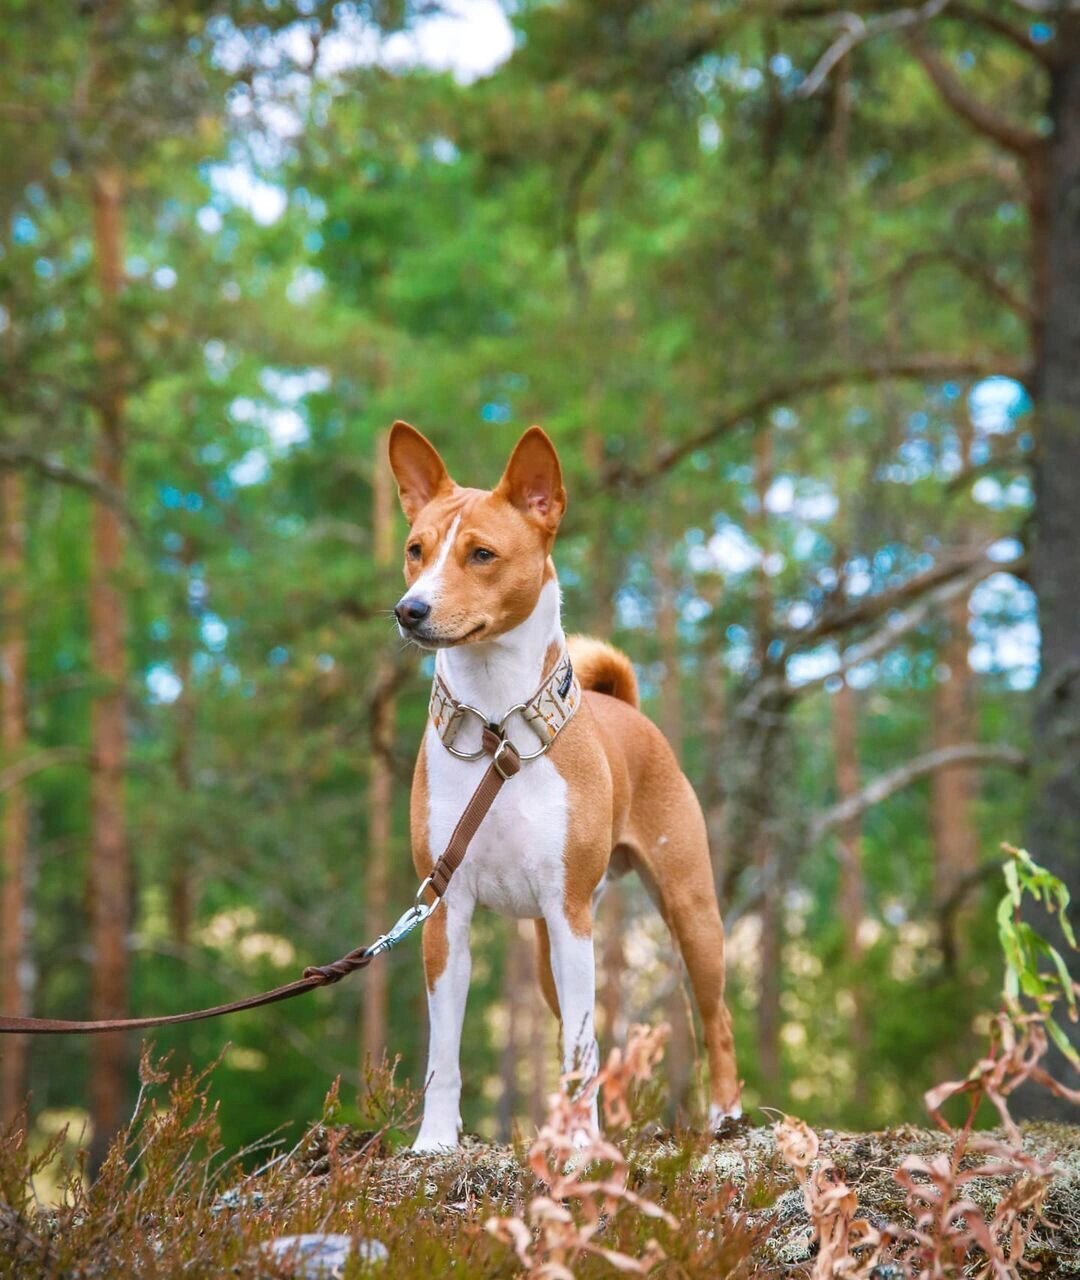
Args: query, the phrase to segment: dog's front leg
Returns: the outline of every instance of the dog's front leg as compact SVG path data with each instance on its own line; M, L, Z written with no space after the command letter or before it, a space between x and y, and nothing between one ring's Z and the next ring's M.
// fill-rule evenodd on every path
M595 960L590 917L587 923L587 932L582 931L583 921L578 922L578 929L573 929L566 915L560 908L545 917L549 939L551 966L558 998L562 1029L564 1074L574 1073L587 1083L599 1070L599 1054L594 1025L595 993ZM598 1129L596 1090L591 1090L591 1125L594 1132Z
M456 1149L461 1129L460 1102L461 1085L460 1050L463 1023L471 970L469 930L474 903L463 900L461 893L448 893L442 905L425 923L423 935L423 958L428 991L429 1029L429 1051L422 1125L412 1148L416 1153Z

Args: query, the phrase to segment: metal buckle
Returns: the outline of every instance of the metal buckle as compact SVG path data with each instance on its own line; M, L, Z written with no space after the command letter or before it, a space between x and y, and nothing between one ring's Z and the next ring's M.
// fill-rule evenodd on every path
M509 741L506 732L506 724L515 713L523 713L528 704L520 703L510 708L498 723L498 729L505 741ZM547 752L553 739L549 739L541 745L539 749L531 753L524 753L519 751L519 759L524 763L540 757ZM525 726L535 733L527 721Z
M453 746L449 741L443 738L443 745L454 757L468 761L477 760L487 754L483 746L476 750L471 752L462 751ZM471 714L479 720L482 726L487 726L488 720L487 716L474 706L464 703L457 703L455 711Z
M515 775L506 773L500 762L502 757L511 749L513 745L507 737L503 736L500 741L498 746L492 757L492 764L498 774L505 782ZM526 757L518 757L523 760Z

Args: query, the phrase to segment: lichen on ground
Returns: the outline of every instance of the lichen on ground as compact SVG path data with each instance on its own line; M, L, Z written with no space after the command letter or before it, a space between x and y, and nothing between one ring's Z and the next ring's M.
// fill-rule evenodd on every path
M683 1186L689 1185L705 1203L725 1182L738 1189L742 1207L767 1228L759 1262L776 1266L776 1275L801 1274L815 1253L810 1222L796 1181L779 1159L772 1127L745 1127L713 1143L677 1141L669 1136L635 1143L631 1152L631 1179L662 1203L676 1171ZM542 1190L515 1149L468 1139L457 1152L420 1156L402 1150L377 1161L374 1179L387 1195L408 1199L423 1195L435 1220L446 1213L467 1218L480 1211L519 1212L527 1199ZM909 1153L926 1159L951 1150L951 1138L941 1131L905 1126L896 1129L865 1133L823 1131L819 1156L832 1160L858 1195L860 1213L878 1228L891 1223L909 1224L904 1195L893 1174ZM1023 1128L1025 1151L1050 1158L1058 1169L1045 1204L1042 1224L1035 1230L1027 1256L1040 1264L1042 1279L1080 1276L1080 1126L1035 1124ZM1011 1182L1004 1178L978 1178L965 1185L966 1194L988 1212Z

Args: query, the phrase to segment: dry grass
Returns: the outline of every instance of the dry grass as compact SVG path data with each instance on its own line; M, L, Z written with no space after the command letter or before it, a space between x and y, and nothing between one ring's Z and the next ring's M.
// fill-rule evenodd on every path
M588 1097L574 1081L552 1098L547 1121L528 1150L469 1143L452 1154L418 1157L393 1145L414 1120L417 1100L394 1084L392 1070L368 1078L367 1107L373 1126L363 1131L340 1124L336 1089L327 1097L323 1118L289 1149L279 1137L229 1157L222 1149L208 1072L173 1077L144 1053L138 1105L97 1177L90 1181L80 1160L63 1162L64 1134L32 1154L24 1120L0 1136L0 1277L258 1277L309 1274L293 1255L268 1253L269 1242L314 1233L379 1243L376 1262L358 1249L332 1274L477 1278L524 1273L533 1280L568 1280L623 1273L744 1280L794 1276L825 1280L932 1280L1080 1276L1080 1126L1015 1124L1008 1100L1019 1083L1035 1083L1074 1103L1080 1096L1049 1077L1043 1066L1049 1036L1062 1042L1054 1001L1074 1015L1078 990L1059 957L1021 919L1022 890L1054 898L1063 920L1068 896L1050 875L1019 853L999 917L1012 981L985 1055L963 1080L944 1083L926 1096L937 1130L908 1128L870 1134L816 1133L787 1116L771 1127L740 1126L720 1140L688 1133L659 1138L647 1121L664 1032L638 1028L588 1087L599 1094L607 1137L590 1130ZM46 1170L63 1191L58 1206L42 1205L35 1186ZM997 1108L1001 1129L975 1132L972 1121L983 1101ZM968 1102L966 1121L956 1128L941 1113L961 1100ZM1035 968L1049 954L1052 969Z
M618 1143L626 1163L603 1158L565 1169L567 1124L542 1134L532 1152L468 1142L459 1153L422 1157L389 1148L384 1135L407 1121L410 1100L395 1092L382 1130L363 1132L335 1123L336 1096L330 1095L324 1117L294 1146L228 1159L219 1147L209 1076L172 1079L144 1060L144 1090L134 1122L118 1140L99 1178L87 1189L78 1164L67 1170L66 1201L60 1208L41 1209L33 1197L33 1170L22 1131L8 1133L0 1149L0 1274L23 1277L276 1276L298 1274L290 1260L270 1259L263 1250L271 1239L311 1232L337 1233L385 1243L390 1258L371 1267L354 1257L341 1275L489 1277L514 1274L596 1276L615 1274L613 1255L645 1262L657 1276L760 1278L806 1275L816 1252L811 1220L796 1175L782 1160L773 1128L744 1126L719 1141L690 1133L660 1138L639 1133ZM912 1223L894 1173L906 1154L928 1161L953 1149L950 1134L904 1127L873 1134L823 1133L816 1158L831 1161L857 1197L860 1212L874 1228ZM1080 1275L1080 1127L1038 1125L1021 1130L1023 1150L1056 1166L1028 1254L1047 1277ZM530 1256L527 1264L484 1226L493 1215L525 1222ZM568 1210L567 1230L548 1248L533 1209L538 1196ZM991 1215L1016 1174L970 1181L965 1192ZM587 1225L590 1249L574 1248L574 1231ZM541 1269L561 1251L565 1271ZM557 1197L549 1193L554 1175L564 1178ZM628 1083L624 1095L633 1106L638 1085ZM658 1215L639 1212L642 1202L657 1205ZM909 1273L881 1271L879 1280Z

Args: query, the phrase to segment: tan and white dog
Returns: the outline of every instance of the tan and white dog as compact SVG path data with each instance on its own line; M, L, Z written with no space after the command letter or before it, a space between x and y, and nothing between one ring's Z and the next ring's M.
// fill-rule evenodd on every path
M460 1132L460 1047L470 972L469 925L477 904L536 924L539 975L545 998L562 1025L564 1070L596 1070L593 910L606 878L638 870L681 949L703 1022L711 1079L710 1124L741 1115L731 1020L724 1001L724 944L702 810L663 735L639 710L634 670L626 656L600 641L564 636L560 619L560 590L550 552L567 501L552 441L535 426L517 443L500 483L491 491L457 486L434 447L415 429L398 421L390 431L389 458L410 529L405 548L406 592L395 610L402 636L437 654L434 708L417 759L411 801L412 846L417 875L426 877L491 758L462 759L479 740L482 716L496 725L506 717L506 733L524 755L538 751L537 720L522 715L522 704L562 671L547 700L551 748L531 759L499 793L438 909L424 924L423 953L430 1018L430 1045L423 1121L413 1150L432 1151L456 1147ZM450 751L445 710L468 703Z

